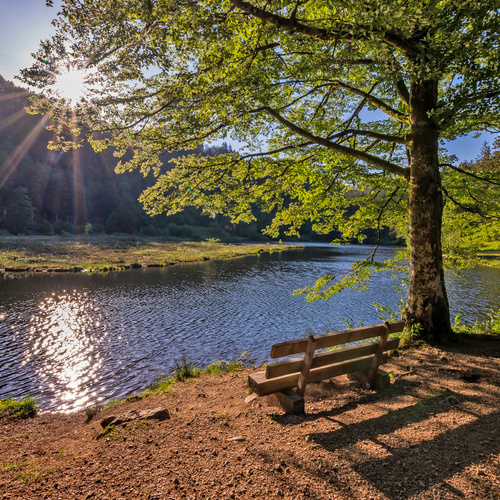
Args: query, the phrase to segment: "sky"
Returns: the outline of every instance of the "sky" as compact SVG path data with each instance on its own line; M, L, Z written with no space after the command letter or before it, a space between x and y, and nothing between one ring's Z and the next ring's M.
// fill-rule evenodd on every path
M6 79L12 81L18 85L22 85L13 78L22 69L31 65L31 53L36 51L41 40L49 37L54 30L51 21L57 14L59 1L54 1L55 7L51 8L46 7L45 0L0 0L0 74ZM473 160L479 156L480 150L484 141L493 142L494 135L490 134L483 134L480 138L464 137L448 144L448 150L457 156L459 161Z

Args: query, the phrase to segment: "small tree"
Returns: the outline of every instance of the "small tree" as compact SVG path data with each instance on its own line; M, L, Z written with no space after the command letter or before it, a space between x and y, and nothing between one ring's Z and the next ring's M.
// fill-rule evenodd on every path
M6 210L6 227L9 232L13 234L25 234L31 231L34 221L34 209L27 189L23 187L18 187L13 193L11 201Z
M451 333L448 301L444 280L441 236L443 207L442 168L439 141L486 129L498 131L500 104L498 27L500 18L497 0L470 2L462 0L334 0L207 0L180 2L173 0L132 0L125 2L63 0L55 37L41 45L32 68L23 72L23 80L46 90L46 96L64 65L89 70L87 96L72 110L40 95L34 102L34 110L51 114L60 137L54 147L74 146L76 136L91 139L96 149L112 145L122 154L132 147L135 155L117 167L120 171L139 167L145 173L154 168L158 181L141 198L150 213L173 213L191 204L209 212L229 214L235 221L251 221L254 203L275 216L267 231L273 235L284 225L293 234L307 220L314 220L314 231L327 233L336 227L348 238L370 227L409 225L410 281L404 316L424 338L440 339ZM246 145L244 149L215 157L179 157L171 170L162 170L160 158L165 151L196 148L203 142L229 137ZM318 283L326 295L336 290L332 277ZM359 210L349 214L353 194ZM486 183L499 174L493 171L484 178Z

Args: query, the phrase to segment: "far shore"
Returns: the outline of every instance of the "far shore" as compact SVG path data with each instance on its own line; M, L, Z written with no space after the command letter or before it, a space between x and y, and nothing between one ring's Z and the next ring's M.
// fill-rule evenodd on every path
M15 273L104 272L108 272L147 267L164 267L180 263L199 262L221 259L227 259L262 254L303 249L308 242L298 242L276 243L272 242L222 241L215 239L210 239L203 241L185 241L123 234L117 235L91 235L39 236L24 236L0 235L0 277ZM500 267L500 255L493 248L480 252L478 264L490 267Z
M0 274L12 273L75 272L107 272L146 267L163 267L181 263L194 262L231 258L301 249L301 245L262 243L225 243L212 239L200 242L188 241L169 241L129 235L83 235L79 236L0 236Z

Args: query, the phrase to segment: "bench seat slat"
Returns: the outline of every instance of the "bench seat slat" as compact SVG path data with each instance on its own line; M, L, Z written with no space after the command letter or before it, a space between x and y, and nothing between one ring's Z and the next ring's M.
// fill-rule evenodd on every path
M319 353L314 356L311 367L312 369L356 358L375 354L379 342L370 342L368 343L346 347L338 350ZM273 378L296 372L300 372L302 367L303 358L299 357L266 366L266 378ZM396 337L388 339L385 350L387 351L395 349L398 347L400 339Z
M376 325L369 326L338 332L315 336L316 344L316 349L320 349L359 341L374 337L379 337L385 329L384 323ZM307 338L301 339L274 344L271 350L271 358L278 358L304 352L307 346ZM401 332L404 326L404 321L389 323L389 333Z
M357 371L364 371L370 368L374 355L370 355L347 361L332 364L312 369L310 371L307 378L307 383L316 382ZM266 371L261 371L248 376L249 387L259 396L263 396L277 392L291 389L297 386L299 376L299 372L297 372L270 379L266 378ZM382 357L381 364L386 363L388 358L387 352Z

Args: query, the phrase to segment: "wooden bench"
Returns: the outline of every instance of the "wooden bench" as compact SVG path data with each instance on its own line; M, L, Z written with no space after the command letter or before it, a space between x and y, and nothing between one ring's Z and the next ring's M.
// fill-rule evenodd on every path
M304 352L302 357L294 358L267 365L266 370L249 375L248 382L250 387L258 396L275 395L287 413L304 414L304 401L303 397L307 384L347 374L352 378L361 381L365 386L373 389L386 387L390 382L389 375L378 367L387 362L388 356L387 352L398 347L400 338L396 337L388 338L391 333L401 332L404 326L404 320L336 332L275 344L271 348L271 358L280 358ZM314 351L355 342L359 343L334 350L316 352ZM376 341L360 343L358 342L377 337Z

